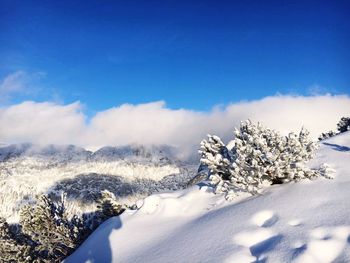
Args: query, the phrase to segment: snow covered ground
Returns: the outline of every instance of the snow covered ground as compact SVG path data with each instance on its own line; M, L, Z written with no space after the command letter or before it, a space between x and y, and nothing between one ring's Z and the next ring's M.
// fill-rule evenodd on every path
M97 229L81 246L75 253L65 260L66 263L93 262L259 262L350 262L350 132L347 132L322 142L316 157L310 166L327 163L336 170L335 179L331 180L320 178L313 181L305 181L269 187L259 196L241 196L232 202L225 201L223 195L215 195L210 187L203 184L181 191L152 195L138 202L139 211L127 211L119 217L111 218Z

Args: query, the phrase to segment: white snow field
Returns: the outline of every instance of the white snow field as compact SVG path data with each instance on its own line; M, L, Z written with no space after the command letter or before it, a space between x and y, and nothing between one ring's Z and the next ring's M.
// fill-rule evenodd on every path
M310 166L327 163L337 171L333 180L323 178L267 187L260 196L241 196L230 202L225 200L222 195L215 195L209 186L202 184L180 191L152 195L137 203L140 209L136 211L127 211L119 217L111 218L99 227L81 246L75 253L65 260L66 263L93 262L230 262L238 263L243 262L350 262L350 131L322 142L316 157Z

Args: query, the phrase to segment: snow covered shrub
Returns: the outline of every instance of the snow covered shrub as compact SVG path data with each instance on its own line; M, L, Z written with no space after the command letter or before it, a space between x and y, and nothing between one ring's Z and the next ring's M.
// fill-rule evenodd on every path
M340 121L338 122L337 127L338 131L341 133L345 132L349 130L350 130L350 117L342 117Z
M239 130L235 129L234 133L235 137L228 145L225 145L218 136L208 135L208 139L201 142L200 152L201 156L201 163L208 166L209 170L209 178L212 184L215 186L216 192L225 192L227 199L239 192L248 192L254 194L265 184L270 184L283 183L291 181L295 181L306 178L312 178L318 175L318 171L307 168L304 164L313 157L317 144L311 141L307 130L302 129L299 134L291 133L287 136L283 136L273 130L264 127L258 123L257 125L248 120L241 123Z
M347 131L350 130L350 118L348 117L342 117L338 123L337 124L337 128L338 132L333 131L325 132L327 133L322 133L318 138L319 141L321 141L332 137L336 135Z
M321 141L332 137L336 135L337 133L333 131L329 131L329 132L322 133L318 138L319 141Z
M20 223L23 233L29 237L33 242L34 249L41 259L48 262L59 262L74 251L75 248L83 241L84 231L82 220L75 216L69 220L65 208L65 199L64 195L59 202L53 202L47 195L43 195L38 198L36 205L32 206L28 205L22 208L20 216Z
M96 201L97 203L97 210L93 211L89 213L83 213L82 218L84 228L83 232L85 237L86 237L96 229L101 224L108 219L112 217L121 215L126 209L134 209L134 207L127 206L124 204L120 204L113 193L107 190L103 190L105 191L100 192L99 196Z
M97 207L102 215L104 217L107 219L111 217L120 215L121 214L125 211L125 207L118 202L114 194L108 191L109 190L105 190L101 192L101 196L97 201L98 204Z

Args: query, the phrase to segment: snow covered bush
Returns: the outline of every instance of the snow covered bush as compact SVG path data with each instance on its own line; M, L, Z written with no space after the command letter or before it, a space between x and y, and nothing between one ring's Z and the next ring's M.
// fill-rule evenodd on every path
M326 132L321 134L318 138L319 141L321 141L335 136L336 135L350 130L350 118L348 117L342 117L338 123L337 124L337 128L338 132L332 131Z
M319 141L321 141L332 137L336 135L337 133L333 131L329 131L329 132L322 133L318 138Z
M105 190L101 192L101 196L99 200L98 198L98 203L97 207L104 218L108 219L108 218L122 214L125 210L124 206L119 203L116 198L115 195L107 190Z
M350 130L350 117L342 117L340 121L338 122L337 127L338 131L341 133L345 132L349 130Z
M304 164L311 159L317 147L316 143L310 140L308 131L303 129L297 134L291 133L287 136L283 136L274 130L268 129L259 124L254 124L249 120L241 123L240 128L234 131L235 138L226 146L218 136L208 135L208 139L201 142L200 155L201 153L201 163L209 167L209 179L214 186L217 192L225 192L227 199L239 192L248 192L254 194L258 193L259 189L265 184L274 184L300 180L306 178L312 178L318 175L318 171L307 168Z

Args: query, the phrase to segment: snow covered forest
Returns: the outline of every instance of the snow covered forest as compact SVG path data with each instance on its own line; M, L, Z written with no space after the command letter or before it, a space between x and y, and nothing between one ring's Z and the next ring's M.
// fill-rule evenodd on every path
M28 144L5 145L0 148L0 252L1 262L62 262L126 262L317 262L350 262L350 223L348 215L349 186L350 118L344 117L338 123L337 130L321 134L318 142L313 140L306 129L302 128L299 133L281 134L260 124L247 120L234 130L232 140L225 144L218 136L210 135L199 145L199 156L190 160L179 159L175 148L166 145L147 147L139 145L120 147L106 147L93 152L74 146L49 145L45 147Z
M157 191L168 190L174 190L184 188L189 180L195 176L197 169L197 165L177 159L173 148L168 146L150 147L137 146L137 145L121 147L105 147L93 152L74 146L59 146L51 145L43 147L39 147L29 144L21 144L17 145L11 145L0 148L0 191L3 193L0 198L2 206L0 216L5 218L10 222L18 222L20 208L25 204L34 202L36 196L40 194L48 194L54 198L61 195L62 191L66 193L70 204L71 214L81 214L93 211L96 206L96 196L103 190L109 190L118 196L123 203L132 204L139 199Z

